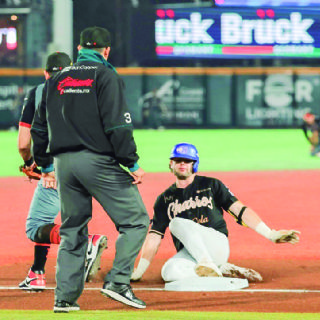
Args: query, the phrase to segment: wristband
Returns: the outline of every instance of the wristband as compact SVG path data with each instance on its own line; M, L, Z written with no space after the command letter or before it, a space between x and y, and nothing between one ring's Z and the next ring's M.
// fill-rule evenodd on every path
M130 166L129 171L132 172L133 172L139 169L139 167L138 163L135 163L131 168Z
M149 266L150 265L150 261L144 258L141 258L135 271L135 273L140 279L145 272Z
M144 273L147 269L150 264L150 261L144 258L141 258L136 269L134 269L134 271L131 276L131 280L134 281L139 281L142 277Z
M41 170L42 173L48 173L54 171L54 165L52 164L49 165L45 167L42 167Z
M33 164L34 160L32 156L31 157L29 160L24 161L25 166L29 167Z
M266 238L270 240L271 238L271 234L272 230L262 221L256 226L255 231Z

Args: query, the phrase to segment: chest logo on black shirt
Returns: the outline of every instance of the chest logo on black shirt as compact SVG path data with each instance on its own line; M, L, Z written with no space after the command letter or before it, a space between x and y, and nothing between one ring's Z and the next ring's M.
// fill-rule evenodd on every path
M177 200L174 201L169 204L167 213L170 220L172 219L181 213L188 210L203 207L207 207L211 209L213 209L212 201L212 197L210 196L209 198L205 196L201 197L200 199L197 195L195 198L191 197L187 200L181 203Z
M84 79L86 80L74 79L70 76L60 81L57 88L59 90L60 94L61 95L67 93L88 93L91 91L88 89L80 89L79 88L80 87L92 87L92 82L93 84L94 79ZM77 88L79 89L77 89L73 89L73 88ZM65 88L69 87L69 89Z
M209 191L212 189L210 188L205 188L207 189L196 190L196 193L200 193Z

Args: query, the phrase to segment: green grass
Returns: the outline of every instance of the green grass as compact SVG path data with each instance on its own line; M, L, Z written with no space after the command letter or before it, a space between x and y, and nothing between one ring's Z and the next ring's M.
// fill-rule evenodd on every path
M301 130L295 129L238 129L192 130L166 130L162 131L152 130L135 130L134 134L140 157L139 164L146 172L168 172L168 160L172 147L178 142L190 142L197 146L200 157L200 171L230 171L265 170L320 169L320 159L309 155L309 146ZM17 150L17 132L7 131L0 131L0 149L2 153L0 164L0 176L16 176L20 175L17 168L22 162Z
M167 171L169 154L174 144L181 142L189 142L196 145L200 156L200 171L235 171L258 170L276 170L299 169L309 169L320 168L320 158L309 157L309 146L301 131L296 129L271 129L267 130L259 129L246 130L242 129L232 130L220 130L173 130L159 131L137 130L135 133L135 137L138 147L139 154L141 158L139 162L146 171L157 172Z
M138 311L134 312L130 311L126 312L126 311L119 312L113 311L84 311L74 312L67 314L55 314L51 311L34 311L22 310L18 311L12 310L0 310L0 319L5 320L42 320L44 319L49 320L53 319L66 320L114 320L137 320L141 319L156 320L166 320L170 319L179 320L191 320L195 319L200 320L278 320L315 320L320 318L319 314L303 313L304 314L284 313L250 313L242 312L238 313L232 312L228 313L224 312L192 312L170 311Z

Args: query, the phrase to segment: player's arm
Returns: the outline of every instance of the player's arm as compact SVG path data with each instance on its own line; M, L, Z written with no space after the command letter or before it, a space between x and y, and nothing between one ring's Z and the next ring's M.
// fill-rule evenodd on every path
M142 250L141 257L137 266L131 276L131 280L134 281L138 281L140 280L152 261L156 254L158 250L161 243L162 237L163 236L159 234L151 231L147 236L143 245Z
M24 161L26 167L30 167L33 163L33 159L31 149L31 125L34 114L35 106L35 92L36 88L32 88L28 93L25 98L21 114L19 121L18 142L18 150L20 155Z
M33 142L33 155L38 166L42 167L42 172L46 173L50 172L54 170L53 165L53 159L47 152L49 141L48 128L46 114L46 87L48 83L46 82L45 88L43 90L42 98L40 103L35 112L32 124L31 131L31 135Z
M240 201L236 201L230 206L229 211L238 219L238 223L240 223L247 226L261 235L275 243L283 243L288 242L294 244L299 242L299 236L300 232L295 230L278 230L270 229L262 220L255 211L243 205Z
M49 143L48 132L48 128L46 116L46 85L48 84L47 81L43 90L42 97L41 101L35 112L32 124L31 133L32 138L33 142L33 152L36 163L41 166L42 178L42 183L45 188L52 188L56 189L57 183L55 177L53 162L53 158L47 152L47 148Z
M31 138L30 127L20 126L19 125L18 138L18 147L19 153L23 160L29 164L28 166L31 166L32 164L33 163L28 163L28 161L32 160L31 147Z

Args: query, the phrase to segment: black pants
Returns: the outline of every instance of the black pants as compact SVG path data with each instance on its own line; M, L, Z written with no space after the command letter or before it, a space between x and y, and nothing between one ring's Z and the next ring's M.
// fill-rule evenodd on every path
M84 149L84 151L63 153L55 157L55 165L58 183L58 188L61 204L61 217L62 223L60 231L61 237L61 242L58 253L56 278L57 284L55 295L56 299L74 302L80 297L84 287L84 270L87 245L88 230L87 226L92 217L92 196L99 202L114 223L119 233L116 243L116 253L113 266L104 280L130 284L130 277L133 270L135 260L141 248L147 233L149 222L148 215L136 185L132 185L132 178L112 157L96 154Z

